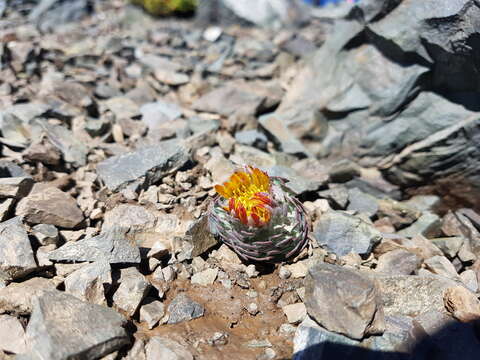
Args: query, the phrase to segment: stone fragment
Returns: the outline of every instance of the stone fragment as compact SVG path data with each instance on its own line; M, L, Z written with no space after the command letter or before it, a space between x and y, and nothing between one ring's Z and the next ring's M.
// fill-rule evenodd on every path
M123 327L126 323L126 319L121 315L113 310L106 307L86 303L70 295L57 291L47 291L42 296L32 299L33 311L26 330L27 349L33 358L57 360L69 358L99 358L117 350L129 343L128 335ZM89 336L78 336L81 334Z
M20 200L16 208L16 216L23 216L27 222L35 224L49 224L68 229L77 227L84 219L83 213L79 208L75 200L70 196L57 188L41 183L36 183L33 187L29 195Z
M471 291L475 293L479 290L479 286L476 272L471 269L470 269L463 271L460 275L460 279L465 286Z
M32 227L32 234L34 235L41 245L51 245L49 244L57 245L59 240L59 236L58 229L54 225L46 224L39 224Z
M246 310L247 310L249 314L254 316L258 314L259 312L258 305L255 303L251 303L247 305Z
M27 315L31 313L32 309L32 302L34 298L41 296L47 291L56 289L57 284L52 280L40 277L35 277L19 283L12 283L5 287L0 289L0 313L6 312L21 315Z
M383 333L385 326L381 297L375 285L374 281L355 271L342 267L323 263L319 263L311 267L305 280L305 303L308 314L328 330L343 334L353 339L361 339L366 335Z
M24 197L28 194L32 187L34 183L33 179L29 177L0 177L0 198L11 198L20 199Z
M150 288L150 284L142 274L134 267L125 268L120 270L120 280L119 278L120 285L113 296L113 301L116 307L126 312L129 316L133 316L138 308L141 302L147 294Z
M145 341L140 339L136 339L133 346L128 353L125 358L127 360L146 360L145 345Z
M343 335L331 332L318 325L314 320L307 316L297 328L294 339L293 360L310 360L315 359L319 360L356 358L356 353L361 342L349 338Z
M398 231L398 234L407 237L412 237L420 234L421 235L429 237L430 235L438 233L440 226L440 218L435 214L427 212L424 212L420 218L407 228Z
M192 224L186 232L184 239L183 237L184 242L182 250L183 257L187 259L191 259L204 253L208 250L219 243L218 239L213 236L209 229L208 220L208 216L204 216Z
M140 115L139 106L132 100L127 97L123 96L114 97L109 99L105 101L105 105L114 113L117 119L124 118L131 118Z
M414 253L407 251L403 249L396 249L381 255L378 260L376 271L387 274L396 275L410 275L414 273L419 269L422 262L422 259Z
M103 161L97 165L97 172L100 178L110 190L115 191L123 188L135 181L142 181L144 188L156 182L166 175L174 171L184 165L189 160L189 155L186 149L177 139L161 141L158 145L141 148L135 151L111 157Z
M157 300L151 302L141 306L140 311L140 321L145 322L150 330L164 317L165 313L165 308L163 303Z
M180 107L176 104L162 101L157 101L153 103L149 103L145 104L140 107L140 111L142 115L142 121L146 124L149 129L156 129L161 125L167 122L172 121L178 118L182 115L182 111Z
M444 293L450 287L458 286L455 281L434 275L378 275L375 276L381 296L386 317L387 316L401 315L413 317L428 311L433 310L446 313L443 302Z
M124 229L110 228L97 236L75 242L68 242L59 248L53 251L49 255L49 259L55 261L73 261L77 262L87 261L91 262L98 261L106 261L111 264L126 263L140 263L140 252L137 246L126 237Z
M290 272L290 275L294 278L302 278L306 276L308 272L308 265L309 265L308 261L298 261L292 264L285 265L281 268L283 268Z
M25 331L22 325L19 320L15 317L8 315L0 315L0 350L1 350L16 354L21 354L26 352L25 335Z
M438 238L431 239L431 240L445 255L446 256L451 259L455 257L464 243L464 238L460 236L456 237L452 237Z
M429 270L435 274L449 278L454 279L458 279L458 274L454 266L446 257L442 256L435 256L423 261L427 268Z
M475 294L470 291L462 286L457 286L449 288L445 291L443 300L444 300L445 307L450 314L454 317L460 321L465 322L477 321L480 320L480 302Z
M267 168L267 173L271 176L277 176L288 180L287 185L290 189L298 195L300 195L306 192L313 192L317 190L323 184L322 181L312 180L304 176L300 173L296 171L293 168L277 165Z
M108 262L100 261L86 265L70 274L66 277L64 282L65 286L65 292L74 296L83 301L100 305L106 305L106 300L105 295L108 291L112 283L111 272L110 266Z
M37 121L45 132L52 145L56 147L62 154L65 161L71 163L75 166L80 167L86 164L88 149L84 142L79 139L69 130L66 127L58 125L53 125L45 121Z
M277 114L267 114L263 115L259 118L259 122L268 133L273 137L275 142L278 144L283 152L294 155L298 154L302 156L309 156L310 154L306 147L302 144L298 138L294 136L284 123L281 120Z
M333 202L334 205L340 209L344 209L347 207L348 201L348 189L343 186L336 186L327 190L319 191L318 194L320 197L325 198Z
M161 69L156 69L154 73L155 78L160 82L168 85L177 86L185 84L189 82L191 78L187 75L182 73L176 72L171 72L167 70Z
M7 221L0 223L0 280L14 280L22 277L34 271L38 267L36 262L28 235L20 217L16 217Z
M379 213L379 217L388 217L391 222L396 229L411 225L414 222L420 217L422 213L414 208L408 206L404 203L389 199L382 199L378 201Z
M197 284L203 286L207 286L212 285L217 277L218 273L218 269L217 268L211 269L211 268L197 273L192 276L191 281L192 284Z
M167 360L193 360L193 356L186 347L177 342L164 337L154 336L148 342L145 348L146 360L164 359Z
M184 293L180 293L174 298L168 307L168 313L169 315L168 324L174 324L182 322L191 320L203 316L204 312L204 307L200 304L196 302L191 299Z
M2 201L0 201L0 221L4 221L8 219L11 212L12 212L14 203L15 203L15 199L11 198L9 198Z
M216 113L225 116L230 116L241 109L247 113L252 115L256 114L258 109L265 100L265 97L249 92L243 90L231 84L224 85L207 93L194 102L193 107L196 110L206 112Z
M363 213L371 217L377 213L379 207L378 204L378 200L373 196L363 192L357 188L353 188L348 190L348 196L349 202L347 210L355 211L359 213Z
M373 247L381 241L381 233L372 226L358 218L344 213L331 211L322 215L314 226L313 234L318 244L325 247L339 256L343 256L351 252L367 256L371 251Z
M285 314L287 317L289 323L292 324L297 324L303 321L307 315L307 311L304 303L297 303L295 304L291 304L283 306L282 309Z

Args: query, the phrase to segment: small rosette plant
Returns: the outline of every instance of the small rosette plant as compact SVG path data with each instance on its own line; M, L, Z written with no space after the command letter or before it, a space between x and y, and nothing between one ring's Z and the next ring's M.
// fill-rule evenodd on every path
M210 231L218 237L241 257L245 260L273 262L282 261L297 255L307 244L308 226L307 216L302 205L286 185L283 179L276 177L270 177L264 172L259 169L248 166L245 170L236 172L222 185L218 185L214 188L218 194L209 211L208 220Z

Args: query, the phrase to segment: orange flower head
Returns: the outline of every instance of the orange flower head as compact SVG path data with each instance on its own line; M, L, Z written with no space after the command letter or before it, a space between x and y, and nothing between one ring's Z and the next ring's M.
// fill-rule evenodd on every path
M223 208L240 220L245 225L260 227L268 223L271 217L274 202L270 193L271 187L271 179L266 173L257 168L249 166L243 171L238 171L233 174L228 181L221 185L215 185L216 192L228 201L228 205Z

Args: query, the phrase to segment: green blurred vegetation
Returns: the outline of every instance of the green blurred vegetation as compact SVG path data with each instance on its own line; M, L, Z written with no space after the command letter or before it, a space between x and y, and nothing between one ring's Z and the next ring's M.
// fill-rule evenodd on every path
M167 15L174 13L186 13L195 11L197 4L197 0L131 0L131 2L137 5L141 6L149 13L156 16Z

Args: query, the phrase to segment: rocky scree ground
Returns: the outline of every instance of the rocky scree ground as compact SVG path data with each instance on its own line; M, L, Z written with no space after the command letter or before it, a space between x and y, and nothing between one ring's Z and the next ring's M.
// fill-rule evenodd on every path
M425 354L442 354L442 359L473 359L480 350L478 331L472 322L480 318L480 216L472 208L451 207L438 195L405 196L405 183L391 176L391 167L378 167L336 150L348 140L352 119L366 119L377 114L396 114L392 124L432 124L440 133L452 120L476 114L414 84L430 67L421 60L402 70L413 73L393 79L402 89L381 96L364 78L349 80L344 99L337 94L325 109L305 105L329 86L299 95L305 84L298 82L338 35L364 40L366 22L350 16L348 20L314 19L302 28L278 31L234 26L199 28L190 20L156 20L121 2L96 2L94 9L82 8L90 15L77 21L60 21L58 9L32 22L32 4L20 1L7 8L0 22L1 50L0 117L1 142L0 183L0 344L3 358L36 359L291 359L329 359L339 355L360 358L406 355L427 340ZM235 168L246 163L260 167L271 175L285 177L308 211L312 229L308 248L296 258L278 265L242 263L235 253L208 234L204 217L217 184L226 180ZM373 45L343 47L348 39L340 43L339 57L359 62L365 55L384 63L393 75L400 69ZM362 17L379 25L403 5L380 8L377 1L363 2ZM375 145L372 154L388 157L392 148L379 133L366 139ZM435 106L452 115L443 122L426 111ZM464 153L472 142L454 137ZM443 327L448 339L458 339L454 346L437 335ZM465 1L461 17L476 9ZM349 26L356 31L336 30L340 26ZM371 89L368 98L357 95ZM409 175L417 171L410 162ZM413 121L421 113L425 121Z

